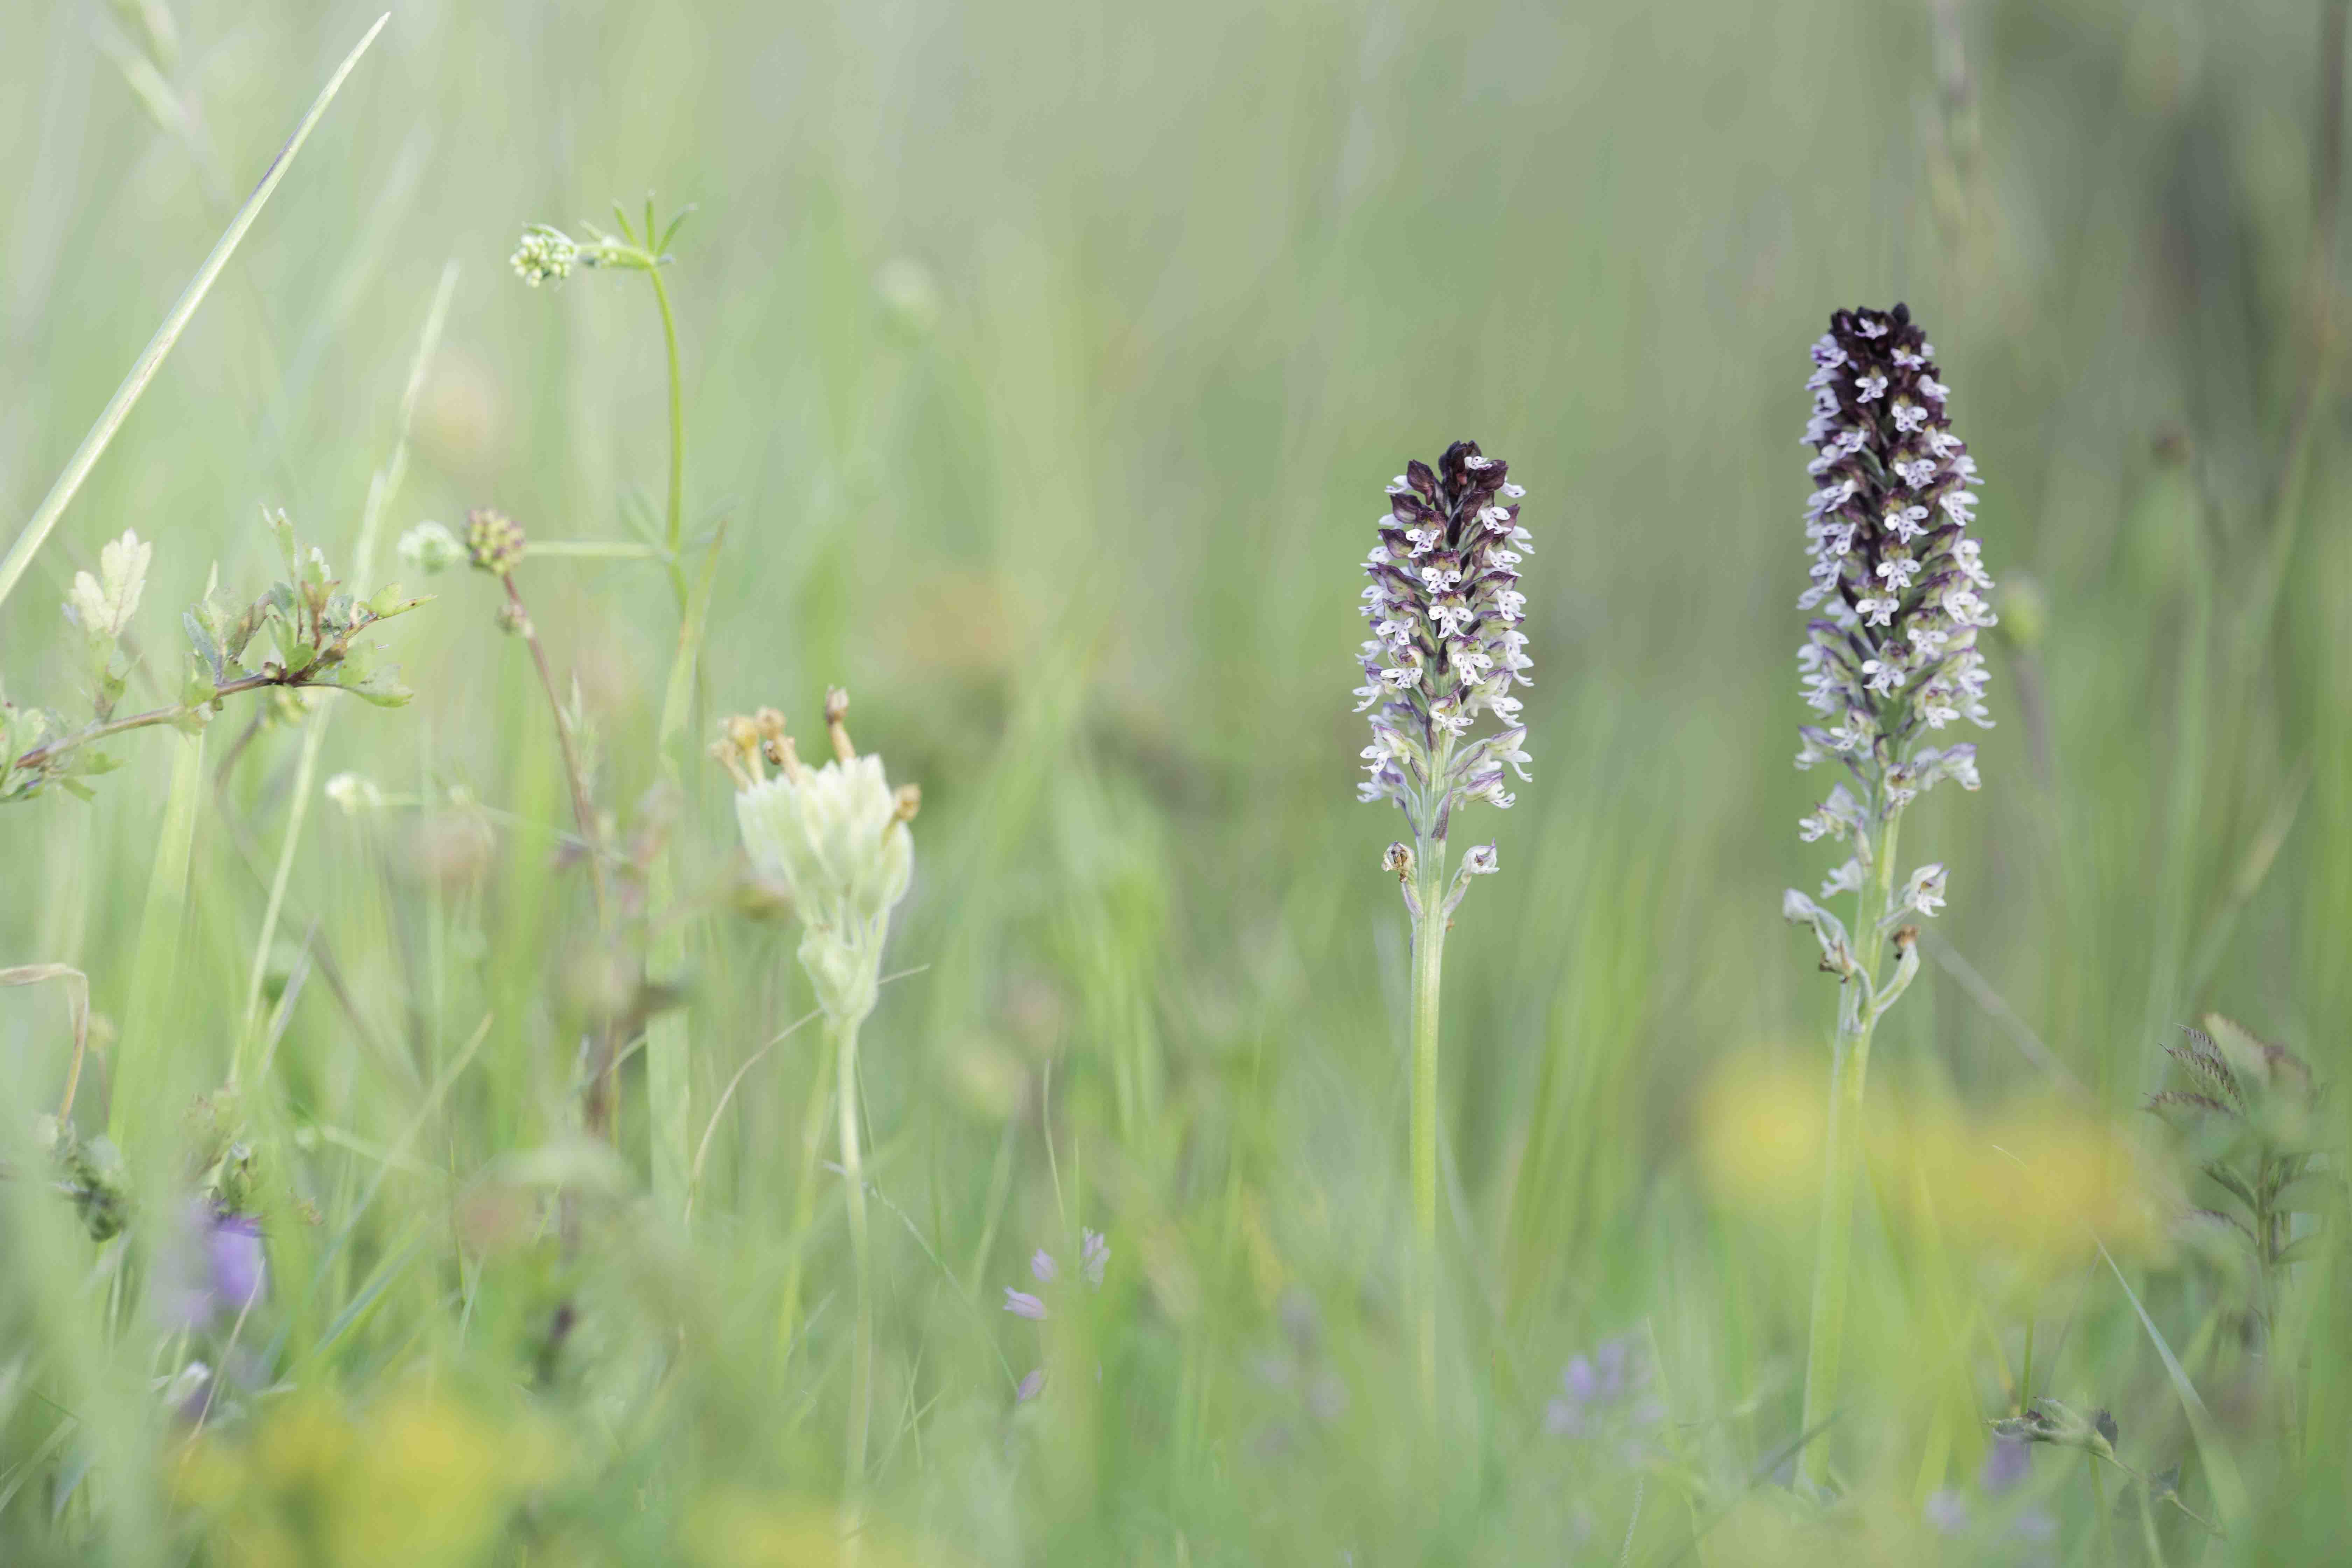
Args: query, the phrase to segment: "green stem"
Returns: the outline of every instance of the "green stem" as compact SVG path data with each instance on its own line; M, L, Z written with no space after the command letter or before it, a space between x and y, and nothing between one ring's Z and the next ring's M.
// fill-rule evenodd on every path
M1424 834L1416 848L1416 893L1421 908L1413 921L1412 1063L1410 1133L1418 1278L1417 1363L1424 1408L1434 1407L1436 1385L1437 1190L1438 1059L1443 952L1445 931L1445 839Z
M1801 1431L1806 1440L1801 1458L1801 1478L1815 1489L1826 1488L1829 1477L1829 1450L1823 1429L1834 1414L1851 1270L1853 1217L1864 1162L1864 1114L1867 1064L1874 1023L1862 976L1843 982L1829 1100L1816 1269L1809 1338ZM1877 929L1891 902L1897 822L1890 814L1879 830L1857 903L1853 935L1857 958L1874 980L1885 939Z
M147 1080L171 1034L177 979L187 940L186 918L193 849L205 793L205 731L184 737L176 754L135 950L129 1009L112 1065L108 1130L117 1146L126 1152L142 1181L168 1169L168 1159L148 1144L155 1088Z
M853 1513L863 1487L871 1398L873 1337L870 1244L860 1142L856 1065L858 1019L828 1020L828 1031L835 1048L839 1138L852 1247L856 1300L851 1370L852 1383L846 1447L846 1495Z
M816 1063L803 1119L801 1144L802 1159L795 1193L793 1252L784 1284L781 1328L787 1365L800 1330L800 1307L804 1258L814 1220L816 1177L822 1151L825 1112L832 1094L834 1064L831 1054L821 1056Z
M667 358L670 450L666 520L666 542L674 592L682 614L688 604L688 585L681 560L683 495L685 452L680 362L675 318L658 260L647 268L663 323Z

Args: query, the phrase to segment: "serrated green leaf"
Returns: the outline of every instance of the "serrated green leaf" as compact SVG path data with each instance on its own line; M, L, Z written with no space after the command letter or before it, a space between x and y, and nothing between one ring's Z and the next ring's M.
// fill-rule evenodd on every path
M2327 1239L2326 1233L2315 1231L2292 1241L2276 1255L2274 1262L2281 1265L2305 1261L2316 1253Z
M2204 1167L2204 1173L2217 1184L2245 1205L2250 1211L2258 1211L2260 1206L2252 1188L2229 1167L2217 1162Z

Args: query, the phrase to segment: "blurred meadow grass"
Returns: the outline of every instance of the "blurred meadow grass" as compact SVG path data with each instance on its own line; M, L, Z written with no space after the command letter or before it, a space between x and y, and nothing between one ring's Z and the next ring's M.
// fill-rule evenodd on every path
M72 680L54 606L126 526L153 541L142 703L170 696L172 610L268 557L257 508L281 505L339 567L399 435L409 367L447 264L457 268L386 539L495 504L541 539L628 541L659 529L667 446L660 340L625 278L528 291L505 269L527 222L698 203L669 275L686 355L688 535L725 524L696 712L781 705L809 733L827 682L856 694L859 741L920 782L915 887L863 1047L882 1282L867 1562L1930 1562L1922 1507L1967 1485L2027 1364L2227 1537L2132 1515L2046 1454L2035 1472L2066 1562L2316 1561L2352 1466L2352 1297L2339 1249L2301 1265L2267 1362L2219 1331L2221 1286L2167 1240L2181 1199L2140 1100L2175 1026L2218 1007L2299 1051L2324 1081L2352 1005L2352 531L2324 0L1378 6L401 5L0 619L7 696L62 700ZM393 712L337 712L317 776L349 770L423 807L311 804L265 955L268 1072L235 1105L255 1145L272 1289L223 1365L251 1385L191 1444L152 1387L187 1355L37 1183L0 1182L0 1542L8 1562L830 1562L850 1297L839 1184L793 1226L812 1005L787 931L729 913L736 829L706 729L677 752L692 1132L705 1152L689 1229L646 1200L643 1064L623 1066L616 1159L579 1140L573 1092L593 921L548 710L494 594L462 573L386 635L418 696ZM1818 1517L1773 1481L1796 1442L1832 984L1773 916L1811 870L1793 832L1805 349L1836 305L1908 301L1941 350L1957 425L1986 469L1981 532L2008 633L1984 785L1916 818L1912 848L1954 868L1911 1006L1890 1025L1834 1446L1849 1501ZM0 14L0 504L26 517L331 66L377 13L366 5L156 3L177 54L160 62L128 10L60 3ZM1394 819L1352 803L1354 607L1379 487L1410 457L1474 435L1528 487L1535 781L1452 942L1443 1124L1447 1292L1433 1415L1417 1407L1404 1321L1406 919L1378 868ZM86 805L57 792L0 813L0 965L67 963L89 973L98 1040L84 1118L124 1097L163 1171L225 1080L302 749L299 726L215 720L167 995L135 994L141 930L175 756L167 731L124 737ZM540 632L598 737L600 796L625 822L662 773L656 727L678 623L656 563L549 557L526 563ZM1654 1361L1667 1457L1611 1458L1542 1429L1574 1352L1630 1335ZM47 987L0 990L0 1161L67 1068L65 1004ZM1068 1257L1082 1226L1114 1254L1101 1293L1034 1326L998 1310L1034 1247ZM577 1251L541 1226L540 1196L587 1195ZM811 1322L787 1340L778 1303L797 1256Z

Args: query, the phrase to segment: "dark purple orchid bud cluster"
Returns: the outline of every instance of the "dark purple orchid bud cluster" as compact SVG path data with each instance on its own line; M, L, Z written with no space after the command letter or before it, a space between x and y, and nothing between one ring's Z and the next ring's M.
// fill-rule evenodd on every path
M1874 788L1884 780L1908 798L1943 776L1972 777L1973 746L1913 754L1908 748L1924 731L1940 730L1963 718L1990 728L1984 700L1987 674L1976 634L1997 620L1982 595L1992 586L1968 529L1974 518L1976 466L1964 443L1951 434L1931 345L1901 303L1891 311L1840 310L1811 351L1814 406L1803 439L1817 451L1808 468L1819 485L1808 506L1806 531L1814 563L1799 607L1825 613L1811 624L1800 660L1808 703L1832 723L1804 728L1800 766L1839 754Z
M1369 775L1359 795L1366 803L1394 798L1412 820L1419 837L1443 837L1453 807L1474 798L1507 808L1515 798L1503 788L1506 765L1526 780L1523 723L1515 687L1530 684L1518 567L1532 542L1518 519L1524 489L1507 479L1507 464L1483 455L1475 442L1455 442L1433 469L1416 459L1392 481L1366 571L1372 583L1361 595L1374 637L1362 645L1359 711L1371 710L1372 742L1362 752ZM1504 727L1473 740L1471 732L1483 714L1492 714Z

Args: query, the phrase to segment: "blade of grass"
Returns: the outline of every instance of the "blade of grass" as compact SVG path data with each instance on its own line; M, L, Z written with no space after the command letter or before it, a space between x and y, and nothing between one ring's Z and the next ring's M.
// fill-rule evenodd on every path
M173 347L303 144L360 58L390 19L388 11L374 24L332 75L289 140L231 222L137 360L0 564L0 604L5 602Z
M679 1006L661 1013L648 1022L645 1042L653 1185L658 1210L683 1224L689 1213L694 1173L698 1164L691 1145L691 1029L689 1009ZM722 522L708 551L681 623L659 723L657 747L663 770L672 787L683 788L674 742L685 732L726 524ZM688 921L672 921L662 925L647 954L647 977L656 984L675 983L684 975ZM649 869L649 906L657 911L667 907L675 891L675 836Z
M2222 1443L2209 1411L2183 1367L2106 1248L2096 1237L2093 1238L2158 1352L2182 1406L2202 1458L2222 1528L2226 1531L2248 1515L2248 1494L2232 1458Z
M167 1161L144 1142L141 1121L157 1098L147 1079L149 1055L157 1047L170 1007L184 937L190 866L199 808L205 793L205 731L183 739L177 752L135 949L129 1011L116 1050L108 1124L110 1137L135 1162L160 1171Z

